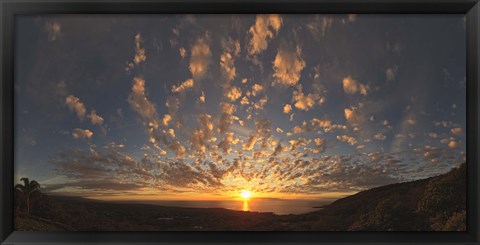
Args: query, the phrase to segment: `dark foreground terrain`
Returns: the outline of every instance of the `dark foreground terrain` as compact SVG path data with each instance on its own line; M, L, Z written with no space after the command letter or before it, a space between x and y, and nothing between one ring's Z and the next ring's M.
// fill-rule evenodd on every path
M30 215L22 212L16 215L16 230L37 231L79 230L84 231L151 231L232 230L270 231L275 230L298 230L343 231L348 230L371 231L462 231L466 230L466 166L463 164L448 173L427 179L384 186L360 192L356 194L336 201L315 212L299 215L276 215L272 213L246 212L215 208L185 208L138 204L124 204L101 202L78 198L52 197L40 193L33 198Z

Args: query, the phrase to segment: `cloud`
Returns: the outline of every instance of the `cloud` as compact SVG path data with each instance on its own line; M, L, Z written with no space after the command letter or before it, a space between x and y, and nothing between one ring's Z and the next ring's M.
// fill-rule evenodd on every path
M234 40L230 38L228 41L223 40L222 44L224 51L221 55L220 58L220 65L222 74L228 83L229 82L235 79L236 75L236 70L234 62L234 57L238 56L240 52L240 44L238 40Z
M354 107L350 107L352 108L345 108L344 110L344 114L347 121L348 122L352 124L356 124L362 122L363 120L363 116L359 114L358 113L356 108Z
M181 47L180 49L179 47L179 53L183 61L184 58L185 60L186 55L186 51L185 48Z
M86 109L85 105L81 102L79 98L72 95L68 95L70 96L66 97L65 102L67 105L70 111L74 111L79 119L82 121L84 120L86 113L87 110Z
M298 85L298 90L297 90L293 92L292 101L297 109L304 110L302 111L307 111L314 107L316 101L318 100L320 105L320 100L321 96L317 94L313 93L309 93L309 94L305 96L302 90L302 84Z
M290 151L293 152L300 146L307 146L305 145L309 143L303 138L297 138L299 139L295 139L289 140L290 146Z
M323 146L325 141L321 138L317 138L315 139L314 140L315 144L318 146Z
M61 30L62 28L61 24L57 21L52 21L54 22L48 22L45 24L45 28L48 33L48 40L51 41L56 41L62 34Z
M301 77L301 72L306 65L305 61L302 58L302 52L301 48L297 46L296 50L289 50L279 49L273 62L274 73L273 74L274 81L274 85L287 86L295 86Z
M236 76L236 69L234 65L234 59L232 55L229 53L225 52L221 55L220 60L220 64L222 73L226 80L229 81L234 80Z
M273 156L277 156L281 154L283 152L287 150L287 148L282 146L281 142L280 144L279 142L274 149L272 155Z
M132 108L141 116L144 121L144 125L148 128L148 132L150 135L150 142L154 144L162 143L172 151L177 158L183 159L187 149L177 140L175 138L171 130L164 131L159 128L160 124L156 107L147 97L145 91L145 80L137 76L133 79L134 81L131 92L129 96L128 101ZM164 126L171 120L175 118L176 112L178 109L179 103L177 98L171 96L167 98L166 106L169 110L169 114L164 116L161 122ZM177 127L179 127L179 122L177 119Z
M263 91L264 87L262 85L258 84L254 84L252 87L252 95L254 96L258 96L256 95L260 93L259 92Z
M218 128L221 134L222 132L222 134L226 133L232 122L232 116L236 110L236 109L235 105L223 102L221 102L220 105L220 118Z
M136 53L133 60L136 65L139 65L141 62L145 62L146 60L146 55L145 50L141 45L141 44L143 41L140 34L138 32L135 37L135 51Z
M383 141L387 138L386 137L385 135L381 133L378 133L374 135L374 137L376 140Z
M392 68L388 68L386 71L386 75L387 81L390 81L395 80L395 77L397 69L398 68L394 67Z
M172 92L176 93L183 92L188 89L194 87L194 83L193 79L187 79L187 80L183 82L179 85L173 85L172 88Z
M310 23L306 25L307 29L311 32L312 36L317 40L324 36L330 28L331 28L334 21L332 17L330 16L325 16L315 15L315 20Z
M162 119L162 125L166 127L167 125L168 127L169 123L172 119L172 118L169 114L165 114L163 118Z
M235 142L235 143L237 142L234 138L234 133L232 132L227 132L225 135L225 136L222 141L219 142L218 146L224 153L229 154L231 150L231 144Z
M254 103L254 108L258 110L262 110L268 101L268 96L265 96L258 101Z
M367 95L369 90L369 86L367 85L362 84L353 79L351 76L348 76L343 79L343 88L345 93L350 94L354 94L359 93L363 95Z
M451 129L451 133L458 136L462 135L462 128L458 127L453 128Z
M93 136L93 132L87 129L83 129L75 128L72 133L72 137L75 139L88 139L92 137Z
M242 144L242 150L249 151L253 149L257 141L257 135L255 133L251 133L246 143Z
M211 54L210 48L205 38L198 38L193 46L192 45L191 52L189 69L192 74L194 80L201 80L205 75L210 62L210 58Z
M450 140L448 144L448 148L453 149L455 149L459 147L459 143L458 142L454 140Z
M279 31L282 25L282 16L275 14L271 14L269 15L257 15L256 17L255 24L250 27L249 32L251 36L248 45L248 52L250 56L258 54L267 49L268 43Z
M234 86L227 92L225 96L231 101L235 101L241 97L242 96L242 92L239 88Z
M351 145L353 145L357 144L357 140L354 138L350 136L344 135L339 135L335 138L338 138L336 139L342 142L346 142Z
M133 85L129 96L128 101L130 105L138 114L142 116L142 118L148 120L150 123L157 124L153 126L158 127L158 115L155 105L147 97L145 91L145 81L142 77L135 76L133 79Z
M247 96L244 96L241 101L241 103L240 101L241 105L249 105L250 103L250 102Z
M205 93L202 91L201 96L200 94L199 100L200 102L205 103L206 101Z
M283 108L283 113L287 114L291 112L292 108L290 104L285 104Z
M71 186L80 188L88 191L88 195L92 194L91 190L115 190L117 194L126 191L138 191L139 189L150 188L158 190L165 190L171 188L175 189L187 187L194 189L202 186L205 188L218 188L222 185L210 172L203 168L194 168L189 164L180 160L163 160L153 161L147 157L136 160L124 152L123 148L118 145L112 144L106 146L102 149L91 148L89 152L78 149L72 149L61 153L52 157L49 162L53 164L59 175L67 177L73 181L64 184L64 186ZM223 169L216 169L216 172L223 172Z
M327 119L326 120L322 120L315 118L314 117L311 121L311 123L312 127L316 130L321 129L326 133L336 130L345 130L348 128L344 125L336 124L332 123L332 121Z
M104 121L104 120L101 116L97 115L95 110L94 110L88 115L87 116L91 121L91 123L95 125L95 124L102 125Z

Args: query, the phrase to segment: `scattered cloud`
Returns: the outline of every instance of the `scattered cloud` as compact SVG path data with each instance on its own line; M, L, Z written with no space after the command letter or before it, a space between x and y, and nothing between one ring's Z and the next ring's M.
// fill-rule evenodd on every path
M130 105L138 114L142 116L143 119L147 119L150 123L154 124L154 127L158 127L158 116L155 104L153 103L147 98L145 90L145 81L142 77L135 76L133 79L133 85L129 96L128 101Z
M189 69L192 75L194 80L202 80L205 75L210 62L211 53L209 45L205 37L201 37L196 40L195 44L191 48L191 52Z
M83 129L75 128L72 132L72 137L75 139L88 139L92 137L93 136L93 132L87 129Z
M457 127L451 129L451 133L458 136L462 135L463 130L461 129L463 128Z
M186 57L186 52L185 48L181 47L180 49L179 47L179 53L183 61Z
M285 86L293 86L297 84L301 77L301 73L306 65L305 61L302 58L302 50L298 45L295 50L283 49L279 49L273 62L274 73L273 75L274 81L274 85Z
M104 120L100 115L96 114L96 111L94 110L87 116L91 121L91 123L95 125L95 124L102 125L104 121Z
M283 108L283 113L288 114L291 112L292 108L290 104L285 104Z
M307 28L311 33L314 38L318 40L320 37L325 36L329 29L332 27L334 20L332 16L326 16L316 15L313 21L307 24L306 26Z
M82 121L84 120L85 116L87 111L85 106L84 103L82 103L78 97L72 95L68 95L70 96L66 97L65 102L67 105L70 111L74 111L79 119Z
M227 92L225 96L231 101L235 101L241 97L242 96L242 92L240 88L234 86Z
M183 92L188 89L194 87L194 80L192 79L187 79L187 80L183 82L179 85L173 85L172 88L172 92L176 93Z
M374 137L376 140L383 141L387 138L384 134L380 133L378 133L374 135Z
M346 142L351 145L353 145L357 144L357 140L354 138L350 136L344 135L339 135L335 137L338 138L336 139L342 142Z
M394 67L387 68L386 72L386 76L388 82L389 81L395 80L396 76L397 68L396 66Z
M450 140L448 144L448 147L451 149L455 149L459 147L459 143L458 142L454 140Z
M304 110L302 111L307 111L314 107L314 106L317 100L321 105L322 103L321 101L322 97L318 94L314 93L310 93L307 95L304 94L302 90L302 85L298 85L298 90L297 90L293 92L292 101L297 109Z
M367 95L370 89L368 85L362 84L353 79L351 76L348 76L343 79L343 88L346 94L354 94L359 93L363 95Z
M252 87L252 94L253 96L257 96L257 94L259 94L263 89L264 91L264 87L262 85L258 84L254 84Z
M347 121L348 122L352 124L356 124L362 122L364 118L362 117L364 116L360 115L355 107L350 107L352 108L345 108L344 110L344 114Z
M249 32L251 36L248 47L248 53L252 56L260 53L267 49L268 43L279 31L282 25L282 16L275 14L271 14L269 15L257 15L255 20L255 24L250 27Z

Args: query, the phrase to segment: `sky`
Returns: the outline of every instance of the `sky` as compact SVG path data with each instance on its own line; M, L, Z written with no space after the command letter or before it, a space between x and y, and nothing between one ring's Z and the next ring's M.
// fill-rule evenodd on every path
M107 200L213 200L237 198L242 189L252 191L254 197L296 199L337 198L378 186L424 178L441 174L465 161L466 99L466 46L465 17L461 15L272 15L68 15L19 16L16 20L15 65L15 170L16 183L22 177L38 180L45 192L60 195L71 195Z

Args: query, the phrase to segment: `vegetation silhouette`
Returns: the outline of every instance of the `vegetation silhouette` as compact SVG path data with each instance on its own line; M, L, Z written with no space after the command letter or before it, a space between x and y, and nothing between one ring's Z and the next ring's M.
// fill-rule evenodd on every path
M30 197L33 193L38 192L40 192L40 185L38 182L34 180L30 181L29 178L20 178L20 181L23 181L24 185L20 184L15 185L15 190L20 192L22 195L26 204L27 209L27 213L29 216L30 212Z

